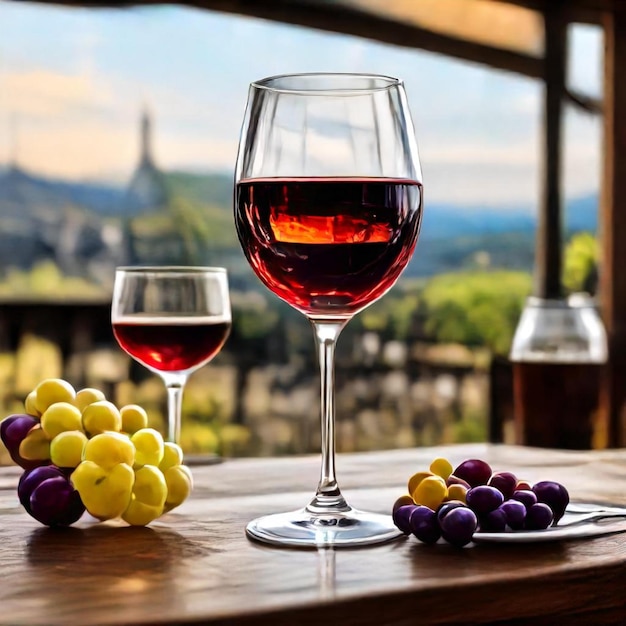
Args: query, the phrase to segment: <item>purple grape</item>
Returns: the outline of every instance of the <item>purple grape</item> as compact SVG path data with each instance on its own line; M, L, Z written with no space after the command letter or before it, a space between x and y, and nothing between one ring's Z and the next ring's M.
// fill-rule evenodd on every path
M410 517L413 512L418 506L409 504L398 507L392 514L393 522L400 531L407 535L411 534Z
M508 500L512 495L515 490L517 483L517 479L515 475L509 472L499 472L492 475L488 483L488 485L495 487L503 494L505 500Z
M401 506L410 505L414 505L414 502L411 496L407 495L403 495L396 499L394 503L392 508L392 512L394 512Z
M22 441L27 435L33 427L39 424L39 420L32 416L25 414L16 414L6 417L0 424L0 436L12 459L16 463L26 470L49 464L49 461L35 460L27 460L21 457L19 453L19 448Z
M462 506L466 506L466 504L458 500L451 500L442 503L437 510L436 514L439 522L452 510L458 507Z
M412 532L419 541L429 544L436 543L440 537L441 533L437 518L437 514L428 507L419 504L411 513L409 520L410 527Z
M507 500L498 508L504 513L507 525L513 530L518 530L523 529L527 512L526 507L523 503L517 500Z
M17 489L19 500L26 510L31 514L30 505L30 499L33 492L36 487L45 480L52 478L65 477L65 474L57 467L52 465L38 467L24 472L20 478Z
M544 503L548 505L552 511L554 518L553 523L555 526L563 516L569 501L569 494L566 488L558 482L550 481L542 481L535 484L532 489L536 496L539 503Z
M486 485L480 485L470 489L466 495L467 506L471 508L479 516L485 515L498 508L504 502L504 496L499 490L494 487Z
M473 535L476 530L478 523L476 515L470 508L464 506L462 507L457 507L448 512L440 522L441 532L444 539L451 544L456 546L461 547L471 542Z
M470 459L463 462L454 470L453 474L458 478L460 478L468 483L470 487L474 487L487 484L492 474L491 468L485 461L477 459Z
M470 487L469 483L465 480L462 479L458 477L453 474L451 474L446 481L446 484L448 487L454 484L462 485L463 486L467 489L471 488Z
M537 503L537 498L534 492L529 490L516 490L511 497L511 499L522 502L525 506L527 510L533 505Z
M553 512L547 504L543 503L537 503L529 507L526 514L525 527L528 530L540 530L548 528L553 520Z
M480 530L487 532L501 532L505 531L507 522L505 512L500 507L480 517Z
M50 526L69 526L80 518L84 512L85 508L78 493L65 476L44 479L32 492L30 499L30 514L41 523Z

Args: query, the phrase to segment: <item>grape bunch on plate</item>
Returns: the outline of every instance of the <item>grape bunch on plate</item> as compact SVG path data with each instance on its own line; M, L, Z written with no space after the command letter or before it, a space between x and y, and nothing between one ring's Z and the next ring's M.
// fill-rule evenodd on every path
M0 424L0 436L13 460L25 470L18 483L18 497L27 512L41 523L51 526L68 526L79 520L85 511L99 520L121 519L131 525L145 525L182 503L192 491L192 477L189 468L183 464L182 450L178 445L164 441L159 431L148 427L148 416L142 407L132 404L117 408L100 390L87 388L76 391L68 382L61 379L45 379L25 399L25 413L7 416Z
M430 465L429 470L416 473L408 480L408 494L397 499L393 507L393 519L397 527L407 535L412 534L419 540L426 543L435 543L442 538L449 543L461 547L471 542L475 532L501 532L521 530L542 530L557 524L563 515L569 502L569 495L565 486L553 481L541 481L533 485L518 479L513 473L504 471L494 473L488 463L479 459L467 459L454 468L447 459L437 458Z

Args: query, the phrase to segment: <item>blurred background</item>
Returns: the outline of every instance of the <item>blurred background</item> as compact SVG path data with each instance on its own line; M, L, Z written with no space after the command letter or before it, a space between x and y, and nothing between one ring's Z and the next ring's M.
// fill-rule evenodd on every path
M99 10L0 0L0 414L21 411L25 395L44 377L64 377L76 386L100 387L116 404L139 403L148 410L152 425L163 430L166 400L162 382L128 359L114 341L108 320L114 267L125 263L225 265L229 272L234 319L231 338L213 362L191 376L184 398L182 444L189 453L216 453L228 456L306 453L319 451L319 384L312 332L305 318L264 289L245 261L237 240L232 217L233 168L249 82L278 73L317 71L372 72L404 78L414 120L423 168L426 204L421 237L414 257L393 291L351 321L339 340L337 358L337 449L351 451L488 440L492 420L504 423L504 439L512 441L510 375L505 363L525 298L531 293L542 166L542 81L425 51L256 18L171 6ZM601 118L572 105L565 107L563 145L563 283L565 291L595 293ZM592 98L601 98L602 30L594 25L570 25L567 82Z

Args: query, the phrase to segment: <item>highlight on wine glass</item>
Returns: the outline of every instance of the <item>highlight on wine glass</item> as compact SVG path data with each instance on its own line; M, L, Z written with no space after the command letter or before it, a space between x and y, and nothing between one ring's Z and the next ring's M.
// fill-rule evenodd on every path
M213 359L225 343L231 329L231 314L227 270L220 267L187 267L183 266L145 267L117 267L114 284L111 317L114 335L121 348L134 359L161 377L168 392L168 439L176 443L180 441L182 395L187 380L190 374Z
M420 229L422 210L422 180L414 130L402 81L388 76L356 74L303 74L269 77L250 84L236 165L235 220L240 243L249 263L264 285L310 320L317 345L321 378L321 472L317 490L310 503L292 512L271 514L251 521L245 530L250 538L277 545L310 547L367 545L387 541L400 535L390 516L354 509L341 494L335 471L334 352L339 333L353 316L385 294L395 283L412 256Z

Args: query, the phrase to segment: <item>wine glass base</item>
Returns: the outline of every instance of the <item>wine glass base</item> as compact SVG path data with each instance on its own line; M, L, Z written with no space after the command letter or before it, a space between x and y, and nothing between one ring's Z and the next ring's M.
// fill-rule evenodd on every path
M296 511L268 515L253 520L246 526L246 534L251 539L276 546L289 547L314 548L355 547L384 543L404 535L395 525L390 515L365 512L350 508L345 511L331 511L323 513L315 513L304 508Z

